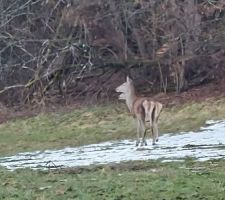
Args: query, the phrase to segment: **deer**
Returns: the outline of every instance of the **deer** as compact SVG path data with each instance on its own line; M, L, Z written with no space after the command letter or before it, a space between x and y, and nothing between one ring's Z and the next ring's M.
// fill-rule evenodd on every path
M162 104L156 101L144 100L142 104L144 108L145 112L145 121L146 123L149 122L150 128L152 132L153 138L153 144L154 146L155 142L158 142L159 133L158 128L158 122L160 114L162 110L163 106ZM146 131L143 133L146 134ZM144 137L145 139L145 134Z
M145 138L147 130L151 130L153 138L152 143L152 145L155 145L158 140L158 120L163 107L161 103L154 101L152 101L150 97L140 97L136 95L136 91L134 86L133 81L128 75L126 78L126 82L125 82L117 87L115 91L119 93L120 93L119 98L121 100L125 100L127 106L129 111L133 117L134 118L136 119L137 137L136 142L136 146L139 146L140 140L140 136L142 137L141 144L141 146L145 145L146 147L147 143Z

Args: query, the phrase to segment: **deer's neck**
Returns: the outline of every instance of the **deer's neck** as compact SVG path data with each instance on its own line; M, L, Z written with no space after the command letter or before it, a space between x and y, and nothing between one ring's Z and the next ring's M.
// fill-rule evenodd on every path
M131 112L132 112L133 106L133 104L136 98L137 98L135 93L131 93L127 95L126 98L126 104L130 111Z

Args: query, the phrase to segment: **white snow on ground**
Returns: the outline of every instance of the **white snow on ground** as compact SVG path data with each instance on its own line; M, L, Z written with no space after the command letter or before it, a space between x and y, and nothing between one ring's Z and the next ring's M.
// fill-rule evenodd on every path
M13 156L0 158L0 165L12 170L19 168L26 168L39 169L76 167L84 166L114 163L118 163L123 161L146 160L151 160L160 159L165 162L174 160L175 161L184 159L186 157L192 157L202 161L213 159L225 158L225 121L208 121L205 127L202 127L199 132L185 132L178 134L166 134L160 137L157 145L152 146L150 140L148 140L148 146L144 147L135 147L135 140L126 140L107 142L89 145L73 148L69 147L61 150L51 150L21 153L20 153Z

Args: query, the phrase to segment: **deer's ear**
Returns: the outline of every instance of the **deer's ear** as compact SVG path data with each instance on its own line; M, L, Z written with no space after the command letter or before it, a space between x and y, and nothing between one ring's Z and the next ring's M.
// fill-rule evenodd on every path
M128 81L126 82L131 82L132 81L128 75L126 79Z

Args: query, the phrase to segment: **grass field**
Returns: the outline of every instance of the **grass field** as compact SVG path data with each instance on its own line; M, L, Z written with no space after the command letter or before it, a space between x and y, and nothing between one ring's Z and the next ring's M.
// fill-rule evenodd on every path
M118 165L113 167L104 166L93 169L89 168L84 170L73 169L54 171L44 171L18 170L13 172L9 172L0 168L0 199L39 200L67 200L71 199L88 200L128 200L163 200L188 199L192 200L196 199L221 200L225 198L225 161L220 160L211 162L198 163L188 159L184 162L172 163L160 163L156 161L127 163Z
M160 161L132 162L111 166L104 166L93 168L40 171L34 171L27 169L12 171L0 168L0 199L15 200L13 199L26 200L62 200L66 199L91 200L118 200L122 199L129 200L172 200L197 199L220 200L225 199L225 161L221 160L204 162L196 162L188 157L184 162L162 163ZM11 155L18 152L27 151L60 148L67 146L78 146L84 144L95 143L108 140L112 140L126 138L135 138L135 126L132 118L127 113L124 104L114 105L87 107L69 112L65 113L61 112L48 114L40 114L35 117L27 119L19 119L5 123L0 125L0 156ZM191 103L177 107L165 108L162 113L160 120L160 129L161 133L166 133L170 132L177 133L181 131L196 130L208 119L221 119L225 118L225 99L214 101L206 101L202 103Z
M11 155L18 152L49 149L62 148L66 146L77 146L85 144L96 143L104 141L128 138L135 138L136 135L135 122L131 116L127 112L124 104L120 104L116 105L111 105L87 107L64 113L62 112L58 112L47 114L40 114L35 117L27 119L19 119L5 123L0 125L0 155ZM214 101L208 101L201 103L191 103L176 107L168 108L164 108L160 118L160 133L178 133L181 131L197 130L200 126L204 125L205 121L209 119L221 119L225 118L225 99ZM147 137L151 137L149 133Z

